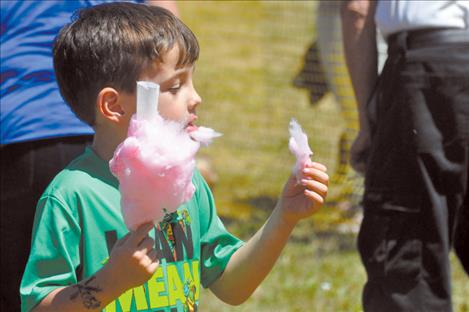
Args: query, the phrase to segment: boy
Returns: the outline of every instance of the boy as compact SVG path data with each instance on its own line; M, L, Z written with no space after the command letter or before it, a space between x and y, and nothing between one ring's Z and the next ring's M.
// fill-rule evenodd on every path
M130 118L135 112L135 88L137 80L148 80L160 84L159 112L164 118L180 121L188 119L187 128L194 127L197 106L202 102L192 83L192 76L199 49L195 36L184 24L164 9L127 3L116 3L96 6L80 12L77 20L63 28L54 45L54 65L59 86L63 96L78 116L96 129L93 145L55 178L40 199L34 227L31 253L21 285L22 311L69 311L92 310L119 311L196 311L200 291L199 284L209 288L222 300L231 304L240 304L248 298L272 268L297 221L310 215L322 205L327 192L328 177L322 164L313 163L303 170L304 178L299 185L293 175L287 182L277 206L264 226L245 244L226 231L216 213L211 192L197 171L192 179L197 190L192 199L158 225L146 224L127 234L120 210L118 183L109 171L108 162L118 144L125 139Z

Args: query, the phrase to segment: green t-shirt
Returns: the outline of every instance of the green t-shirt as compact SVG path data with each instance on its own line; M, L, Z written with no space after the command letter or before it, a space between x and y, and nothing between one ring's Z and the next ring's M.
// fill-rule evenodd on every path
M29 311L54 289L74 284L92 275L105 264L116 241L128 233L120 209L120 194L117 180L109 171L108 164L88 148L85 152L57 175L45 191L38 203L33 232L31 253L25 270L20 289L22 304L22 311ZM141 286L128 290L103 310L107 312L124 311L196 311L200 292L200 283L206 288L220 276L231 256L244 243L227 232L217 214L211 192L198 171L194 175L193 180L196 190L192 199L178 208L177 212L170 215L149 233L155 240L155 246L160 258L160 266L150 280ZM125 274L124 267L121 274Z

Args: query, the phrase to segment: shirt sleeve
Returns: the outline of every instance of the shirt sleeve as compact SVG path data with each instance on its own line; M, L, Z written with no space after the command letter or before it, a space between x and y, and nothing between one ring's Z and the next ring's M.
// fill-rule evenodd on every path
M244 242L233 235L226 230L216 211L213 196L207 184L199 172L195 172L198 190L197 197L200 212L201 234L201 283L204 288L208 288L223 272L231 257L244 243Z
M65 204L55 197L50 196L46 196L41 198L37 206L35 221L34 221L32 242L30 255L25 269L20 288L21 302L22 300L21 311L29 311L34 307L52 291L57 288L71 285L77 283L76 270L80 263L80 255L79 250L81 232L77 216L72 214L70 210Z

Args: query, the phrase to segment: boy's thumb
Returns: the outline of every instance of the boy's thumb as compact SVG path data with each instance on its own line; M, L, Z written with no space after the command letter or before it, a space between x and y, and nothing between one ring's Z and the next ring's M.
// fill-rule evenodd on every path
M119 244L117 245L121 245L123 244L129 239L131 232L128 233L123 237L119 240L118 241L116 245Z
M140 225L135 231L132 231L129 233L132 241L136 244L140 244L141 241L146 237L148 233L154 226L155 225L151 222Z

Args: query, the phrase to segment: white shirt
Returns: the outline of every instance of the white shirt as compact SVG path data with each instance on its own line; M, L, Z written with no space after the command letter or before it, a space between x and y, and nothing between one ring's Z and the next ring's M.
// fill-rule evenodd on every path
M428 0L379 0L377 6L375 16L375 21L377 26L380 30L384 37L397 32L404 31L427 28L453 28L469 29L469 0L450 0L446 1Z

